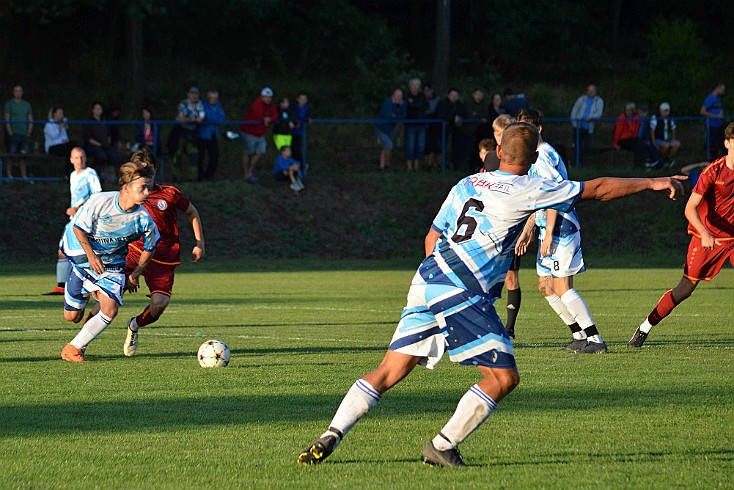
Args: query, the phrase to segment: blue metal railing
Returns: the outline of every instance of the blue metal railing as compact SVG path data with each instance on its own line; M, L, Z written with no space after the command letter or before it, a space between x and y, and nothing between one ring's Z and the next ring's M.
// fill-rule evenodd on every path
M304 167L308 164L308 132L311 125L353 124L358 125L394 124L441 124L441 171L446 172L447 121L440 119L397 119L393 120L371 119L340 119L315 119L310 123L303 126L302 146L301 151ZM155 120L151 121L135 120L69 120L64 122L69 126L102 124L111 125L139 126L148 123L153 125L153 152L158 155L160 148L158 148L160 133L163 127L185 124L177 120ZM581 120L574 120L570 118L555 118L549 117L544 119L544 123L564 123L568 124L577 123L574 130L575 142L575 165L579 166L581 162L581 150L580 146L581 130ZM705 142L706 158L709 159L711 155L710 126L711 118L700 116L681 116L669 118L675 121L704 121L706 138ZM235 120L226 122L217 126L237 126L262 124L258 121ZM63 177L31 177L26 180L39 181L52 181L63 180ZM595 123L614 123L621 119L615 118L600 118L591 121ZM491 121L480 119L465 119L461 122L467 124L487 123L491 124ZM23 179L14 177L10 178L3 176L2 162L0 159L0 182ZM159 165L159 176L163 181L165 177L165 160L160 160ZM4 123L27 124L29 121L19 120L11 120ZM44 125L50 121L37 121L33 121L33 125ZM723 119L722 124L727 124L732 118ZM197 123L198 127L208 123ZM24 156L19 154L18 158Z

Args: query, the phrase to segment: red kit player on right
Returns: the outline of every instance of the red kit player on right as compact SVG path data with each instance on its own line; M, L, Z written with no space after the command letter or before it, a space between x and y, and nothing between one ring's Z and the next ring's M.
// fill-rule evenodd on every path
M699 179L694 188L685 208L685 215L689 222L688 233L692 235L684 268L683 278L675 288L666 292L646 319L637 329L628 343L628 347L637 348L642 346L652 328L664 318L679 304L691 295L700 281L709 281L717 275L727 260L734 266L734 123L730 123L725 129L724 144L728 154L713 162L703 170Z

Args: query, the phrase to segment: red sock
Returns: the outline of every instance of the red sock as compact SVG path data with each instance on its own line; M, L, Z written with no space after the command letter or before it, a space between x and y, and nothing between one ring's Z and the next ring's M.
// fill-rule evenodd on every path
M648 317L649 323L653 326L657 325L662 319L669 315L672 310L679 304L672 298L672 290L668 290L661 298L653 310Z
M142 313L136 317L136 322L139 327L143 327L150 324L154 323L157 319L152 316L150 312L150 308L151 307L147 306Z

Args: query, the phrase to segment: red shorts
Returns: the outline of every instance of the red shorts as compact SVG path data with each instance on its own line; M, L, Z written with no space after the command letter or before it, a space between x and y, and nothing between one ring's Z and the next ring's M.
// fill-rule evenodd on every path
M696 236L692 236L689 247L683 275L691 281L696 282L703 280L708 281L714 278L720 271L727 260L734 266L734 240L721 242L721 245L717 245L711 250L706 249L702 246L701 239Z
M150 292L148 296L154 293L160 293L171 297L174 281L174 273L176 266L174 265L163 264L152 260L143 272L146 284ZM139 258L139 254L133 253L128 253L125 269L125 275L128 276L137 266Z

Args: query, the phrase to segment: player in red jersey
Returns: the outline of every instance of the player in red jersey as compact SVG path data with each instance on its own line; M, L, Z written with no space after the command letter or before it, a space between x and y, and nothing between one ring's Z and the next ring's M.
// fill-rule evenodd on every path
M201 220L197 210L188 197L175 187L155 183L151 189L148 199L144 205L158 227L161 238L156 247L155 255L143 275L149 290L150 304L146 306L143 312L128 321L128 329L123 351L125 356L132 357L136 352L138 341L138 329L158 320L169 304L174 282L174 271L181 261L177 214L179 210L185 213L192 227L196 243L192 251L191 261L195 263L200 261L205 253L205 247ZM143 249L140 240L129 244L126 269L133 270ZM155 156L145 147L132 155L131 161L145 162L151 165L156 166Z
M691 295L701 280L709 281L717 275L727 260L734 266L734 123L730 123L725 130L724 145L728 154L713 162L703 170L694 188L685 208L685 215L689 222L688 233L692 235L684 268L683 278L675 288L666 292L646 319L637 329L628 343L628 347L637 348L642 346L651 329L670 313L679 304Z

